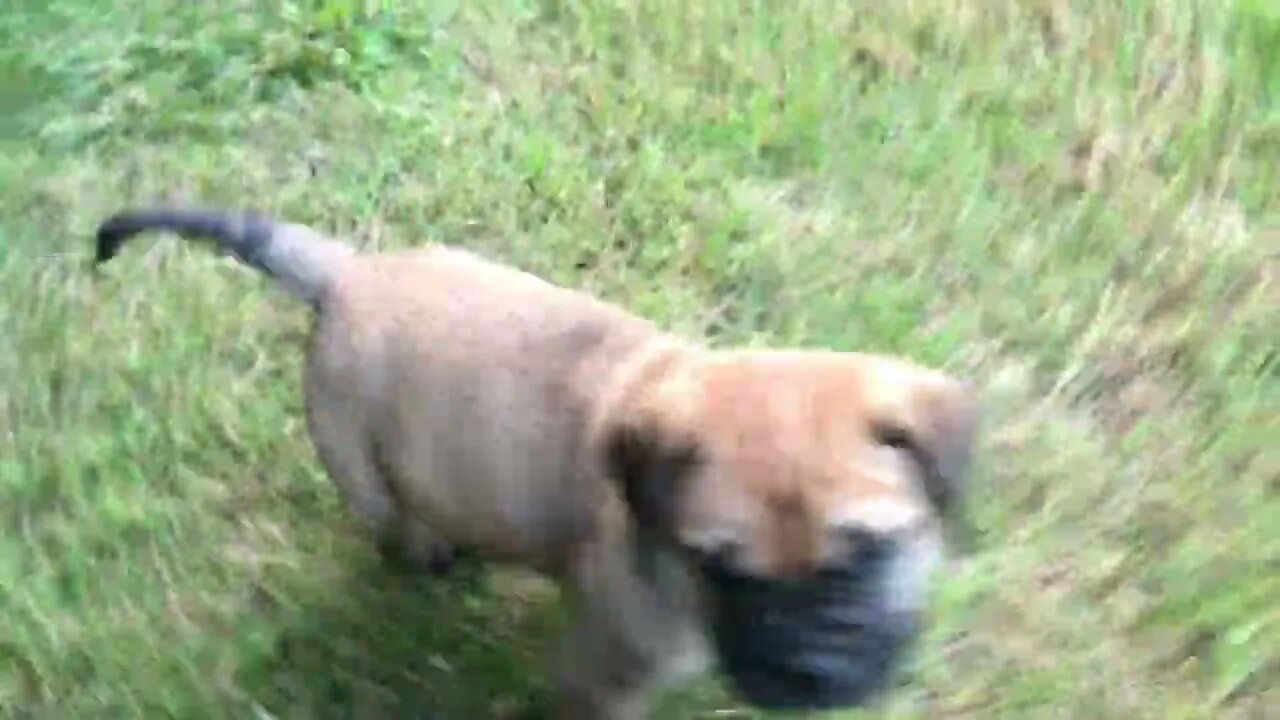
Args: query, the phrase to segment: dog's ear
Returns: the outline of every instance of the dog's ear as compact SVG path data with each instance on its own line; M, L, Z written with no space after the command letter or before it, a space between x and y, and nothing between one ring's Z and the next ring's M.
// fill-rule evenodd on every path
M700 447L692 441L680 441L662 432L654 423L621 423L606 428L603 446L605 471L610 481L615 483L633 520L633 561L638 575L656 583L664 565L661 560L669 546L675 512L687 478L704 461Z
M938 513L945 517L958 512L957 501L961 498L973 455L980 419L980 411L976 396L969 388L954 380L930 374L920 382L909 384L899 402L887 403L873 410L871 421L871 435L876 442L899 449L910 456L919 469L924 491Z
M653 423L619 423L605 430L603 453L606 473L618 488L638 526L648 532L668 528L684 479L703 462L702 449L692 439L679 439L663 432Z

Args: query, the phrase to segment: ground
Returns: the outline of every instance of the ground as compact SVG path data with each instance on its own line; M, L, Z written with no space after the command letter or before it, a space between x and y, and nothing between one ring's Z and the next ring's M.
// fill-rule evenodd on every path
M1280 718L1280 104L1280 7L1269 0L915 0L900 2L600 0L500 0L401 4L232 2L12 0L0 21L0 327L9 348L0 358L0 707L21 718L487 718L539 691L542 646L560 621L554 594L507 573L432 583L390 577L322 474L304 433L298 376L307 312L251 271L169 236L139 240L99 273L88 266L94 224L123 205L161 198L265 210L339 234L368 249L441 241L467 245L719 344L781 344L902 353L973 379L988 410L971 494L980 552L937 586L933 628L903 684L872 717ZM755 717L711 679L666 696L659 718Z

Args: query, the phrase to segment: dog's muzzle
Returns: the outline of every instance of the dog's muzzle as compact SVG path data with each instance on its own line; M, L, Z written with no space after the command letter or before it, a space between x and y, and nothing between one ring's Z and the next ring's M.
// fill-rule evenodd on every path
M791 582L747 576L720 565L703 568L713 598L712 636L721 667L739 697L760 708L772 710L824 710L862 706L892 683L899 661L919 631L915 613L895 607L885 597L883 574L889 571L895 549L890 541L869 535L859 540L857 554L843 565L825 568L815 579Z

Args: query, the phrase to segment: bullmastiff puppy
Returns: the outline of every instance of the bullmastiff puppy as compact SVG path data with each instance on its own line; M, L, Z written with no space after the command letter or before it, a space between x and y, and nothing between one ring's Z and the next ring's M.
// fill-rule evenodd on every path
M152 229L212 240L224 251L270 276L313 309L314 325L306 357L305 394L309 433L320 460L356 513L369 521L387 558L441 571L457 551L494 562L519 563L557 581L574 612L552 667L547 715L566 720L631 720L645 717L655 691L704 669L718 668L742 701L759 708L810 711L871 704L894 679L923 624L928 580L943 558L951 528L964 521L958 503L978 421L978 404L965 383L935 370L883 355L800 349L716 349L672 334L612 304L453 247L441 245L369 254L304 226L249 213L154 206L121 212L104 221L97 232L97 261L107 261L129 237Z

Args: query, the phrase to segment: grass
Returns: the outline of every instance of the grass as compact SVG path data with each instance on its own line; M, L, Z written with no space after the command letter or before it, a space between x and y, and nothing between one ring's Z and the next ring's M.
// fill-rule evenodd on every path
M305 312L247 270L173 239L141 243L98 276L87 269L92 228L110 210L158 197L265 208L378 249L437 240L470 246L721 344L768 343L900 352L975 379L990 409L973 489L981 552L938 586L936 623L907 682L875 717L1268 718L1280 707L1280 78L1280 15L1267 0L913 0L909 2L526 0L419 3L217 3L16 1L0 21L0 322L10 351L0 355L0 708L18 718L489 718L540 689L541 647L559 622L554 595L518 576L493 574L432 585L388 578L321 472L303 432L298 381ZM709 680L665 697L660 717L754 717Z

